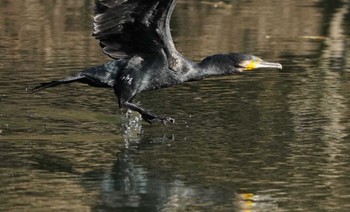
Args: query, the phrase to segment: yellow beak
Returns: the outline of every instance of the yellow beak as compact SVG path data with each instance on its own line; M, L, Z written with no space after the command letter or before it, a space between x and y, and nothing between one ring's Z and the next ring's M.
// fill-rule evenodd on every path
M258 61L254 60L251 60L246 66L245 71L248 71L261 68L265 68L278 69L282 70L282 65L278 63L274 63L268 62L262 60Z

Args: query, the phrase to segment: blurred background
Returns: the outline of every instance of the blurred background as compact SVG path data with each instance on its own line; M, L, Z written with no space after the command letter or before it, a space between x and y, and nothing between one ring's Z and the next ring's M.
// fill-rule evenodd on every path
M118 108L113 90L94 88L79 84L65 85L33 94L28 91L43 81L48 81L72 74L86 67L104 63L110 60L101 50L97 42L91 35L94 0L15 0L0 0L0 211L244 211L346 211L350 209L350 135L350 80L350 0L178 0L171 22L172 35L178 51L195 61L216 53L246 52L283 65L283 70L266 70L211 78L139 95L136 101L157 113L176 118L176 125L150 125L139 120L138 115Z

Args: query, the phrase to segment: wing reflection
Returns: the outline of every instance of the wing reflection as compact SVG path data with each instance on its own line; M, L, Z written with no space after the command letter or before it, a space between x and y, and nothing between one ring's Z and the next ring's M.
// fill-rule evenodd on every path
M155 145L166 142L175 142L175 135L168 136L163 135L158 138L152 138L150 142L142 136L142 128L140 117L128 114L124 124L124 138L125 146L119 153L110 173L106 173L101 182L101 197L99 202L94 206L94 210L99 211L122 211L126 210L149 211L179 211L200 209L215 210L226 208L234 209L237 211L253 211L257 210L270 211L278 208L276 202L272 197L264 195L244 194L237 194L237 189L231 188L226 189L213 187L207 187L200 185L188 185L175 174L163 173L159 170L148 170L139 162L142 156L142 152Z

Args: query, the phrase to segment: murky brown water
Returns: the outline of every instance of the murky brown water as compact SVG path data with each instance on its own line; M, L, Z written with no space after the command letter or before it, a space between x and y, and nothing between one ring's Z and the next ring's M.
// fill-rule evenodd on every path
M197 61L208 55L220 52L249 52L265 59L282 63L284 71L267 70L214 78L185 84L162 90L143 93L137 100L157 113L169 115L177 120L177 124L169 126L153 125L137 121L133 114L128 118L117 107L113 92L108 89L99 89L81 85L67 85L30 95L27 90L42 81L59 78L89 66L110 60L102 54L97 42L91 36L91 20L92 0L67 1L5 0L0 3L0 211L236 211L348 211L350 207L350 43L350 2L345 0L286 0L218 1L180 0L173 15L172 31L178 50L188 57Z

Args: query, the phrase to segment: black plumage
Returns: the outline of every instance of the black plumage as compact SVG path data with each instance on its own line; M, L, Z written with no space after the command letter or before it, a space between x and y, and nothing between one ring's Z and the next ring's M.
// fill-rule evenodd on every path
M50 87L73 82L79 82L98 87L110 87L114 89L120 107L125 107L140 113L145 120L151 123L159 121L165 123L175 121L171 118L154 115L132 102L133 98L139 93L146 90L152 90L171 86L188 81L199 80L209 76L229 74L260 68L274 68L283 69L280 64L266 62L257 57L251 55L234 53L212 55L197 63L190 61L178 52L174 45L170 31L170 18L177 0L97 0L94 15L94 29L93 36L99 40L104 53L115 59L105 64L83 70L75 75L63 79L41 84L32 90L36 91Z

